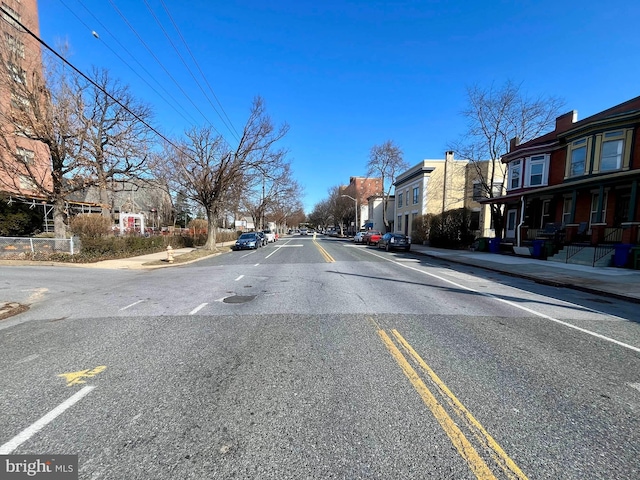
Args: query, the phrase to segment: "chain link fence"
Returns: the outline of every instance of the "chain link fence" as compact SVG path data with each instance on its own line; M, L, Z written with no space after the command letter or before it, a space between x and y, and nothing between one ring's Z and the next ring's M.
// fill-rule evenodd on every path
M79 251L79 240L73 237L69 239L47 238L15 237L0 237L0 258L18 258L29 255L44 253L68 253L72 255Z

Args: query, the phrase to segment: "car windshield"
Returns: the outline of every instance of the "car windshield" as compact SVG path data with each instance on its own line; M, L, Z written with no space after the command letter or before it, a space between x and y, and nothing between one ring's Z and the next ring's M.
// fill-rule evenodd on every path
M239 240L250 240L255 239L255 234L249 233L244 233L246 234L242 234L239 238Z

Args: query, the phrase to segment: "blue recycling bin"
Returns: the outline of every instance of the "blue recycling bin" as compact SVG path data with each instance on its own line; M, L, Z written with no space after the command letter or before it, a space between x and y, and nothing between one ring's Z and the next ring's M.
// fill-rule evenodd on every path
M543 250L545 242L545 240L533 240L533 249L532 256L535 258L542 258L543 254Z
M615 250L614 257L614 265L617 267L625 267L627 264L631 250L633 246L630 244L617 244L613 246Z
M500 253L500 245L501 239L499 238L493 238L489 239L489 251L492 253Z

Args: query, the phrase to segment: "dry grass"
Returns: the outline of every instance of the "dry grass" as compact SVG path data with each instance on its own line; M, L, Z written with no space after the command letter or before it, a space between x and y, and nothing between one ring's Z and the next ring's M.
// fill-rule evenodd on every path
M188 253L174 256L174 260L172 264L188 263L230 251L230 247L224 246L219 246L214 250L206 250L199 248ZM164 259L145 263L146 266L165 265L169 262Z

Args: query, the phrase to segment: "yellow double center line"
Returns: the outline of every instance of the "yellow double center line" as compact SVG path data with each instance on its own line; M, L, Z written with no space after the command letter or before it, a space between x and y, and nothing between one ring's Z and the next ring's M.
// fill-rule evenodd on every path
M314 232L313 241L313 242L323 256L326 262L331 263L335 262L335 260L317 241Z
M487 464L438 400L390 337L384 330L378 328L378 334L387 348L448 436L459 453L466 461L470 468L478 479L497 479ZM436 374L401 335L394 328L391 332L396 341L427 375L461 422L472 432L478 443L482 445L492 459L502 470L509 479L527 480L526 476L493 438L454 395Z

